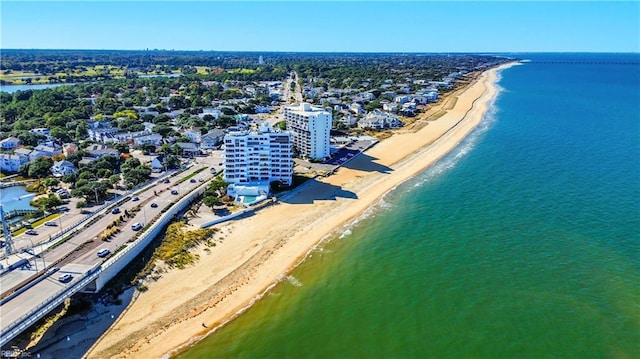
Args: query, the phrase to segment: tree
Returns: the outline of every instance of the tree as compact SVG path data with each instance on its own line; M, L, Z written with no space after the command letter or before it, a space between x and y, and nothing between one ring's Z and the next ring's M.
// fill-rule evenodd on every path
M164 138L168 137L174 134L177 134L175 130L169 126L165 125L156 125L153 129L152 131L157 133L161 135Z
M132 188L140 184L147 182L150 178L151 170L149 167L144 166L140 166L123 173L125 174L123 176L126 184L128 188Z
M53 160L49 157L43 156L36 159L29 164L28 171L28 177L33 178L44 178L50 176L50 170L53 165Z
M65 175L61 178L62 182L69 184L76 182L76 175L74 174L69 174Z
M61 199L54 194L50 194L46 197L41 197L31 202L31 204L41 209L47 210L48 211L56 207L63 205L65 203Z
M130 150L128 145L127 144L118 142L114 144L114 148L120 152L118 153L130 153Z
M180 161L178 157L174 155L169 155L164 157L163 162L163 166L169 169L175 169L180 167Z
M139 159L134 157L130 157L122 164L120 168L123 173L125 173L129 171L142 165Z
M82 139L86 138L88 134L87 124L84 120L80 120L75 129L75 135L76 139Z

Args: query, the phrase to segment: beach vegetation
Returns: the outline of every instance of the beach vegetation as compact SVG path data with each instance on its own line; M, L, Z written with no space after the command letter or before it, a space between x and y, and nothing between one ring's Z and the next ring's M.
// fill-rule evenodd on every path
M152 256L152 260L160 260L167 264L170 268L184 269L186 266L194 264L199 258L197 254L191 252L191 249L202 243L206 243L216 230L212 229L201 229L190 231L185 230L185 224L182 222L174 222L167 227L163 241L160 245L154 252Z

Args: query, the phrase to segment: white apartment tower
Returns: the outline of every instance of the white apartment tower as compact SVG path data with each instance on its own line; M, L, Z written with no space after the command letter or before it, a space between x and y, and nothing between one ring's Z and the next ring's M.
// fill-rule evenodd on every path
M224 143L225 147L224 154L225 162L224 181L233 184L268 184L274 181L279 181L283 184L289 186L292 182L292 171L293 165L290 133L286 131L276 132L271 132L268 125L260 127L258 131L230 129L229 133L224 136Z
M299 157L317 160L323 160L330 157L330 130L332 126L332 114L320 107L311 106L309 103L301 103L285 107L284 112L287 130L291 131L293 145L299 153Z

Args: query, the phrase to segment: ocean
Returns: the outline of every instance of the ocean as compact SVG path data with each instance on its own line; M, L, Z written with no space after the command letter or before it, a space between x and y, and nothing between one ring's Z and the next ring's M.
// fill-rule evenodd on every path
M640 57L636 54L516 54L531 61L501 72L500 91L479 127L451 153L386 196L371 211L343 229L342 234L322 246L286 280L238 318L183 353L182 358L640 358Z

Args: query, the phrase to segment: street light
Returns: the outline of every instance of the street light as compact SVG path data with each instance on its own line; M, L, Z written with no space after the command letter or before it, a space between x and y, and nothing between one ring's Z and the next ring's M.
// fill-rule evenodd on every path
M35 258L36 257L35 246L33 242L30 238L22 238L21 240L27 239L25 240L27 240L31 243L32 247L31 248L32 254ZM37 261L34 257L34 261L35 271L38 272L37 265ZM27 253L29 253L28 251Z
M59 219L60 233L61 238L63 234L63 231L61 219L64 215L63 213L62 215L61 215L57 218Z

